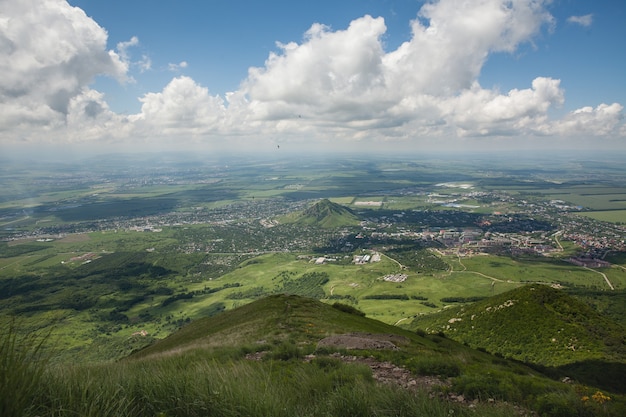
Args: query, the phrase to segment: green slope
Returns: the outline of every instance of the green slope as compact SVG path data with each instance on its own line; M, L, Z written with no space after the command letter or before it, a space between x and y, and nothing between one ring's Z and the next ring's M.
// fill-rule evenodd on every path
M331 306L309 298L282 294L271 296L214 316L195 320L177 332L118 362L42 367L44 362L30 362L32 347L15 342L15 333L0 331L0 355L11 359L0 364L0 371L7 375L3 410L13 406L16 410L8 415L72 416L77 415L113 415L121 417L166 416L289 416L293 415L360 416L487 416L496 417L516 415L569 416L621 416L626 407L624 396L610 391L600 392L597 387L563 383L525 365L470 348L440 335L409 331L365 317L357 310L345 305ZM393 343L354 349L331 344L319 346L329 336L347 336ZM399 385L408 372L415 385ZM20 396L36 400L23 404L14 401Z
M334 203L327 199L322 199L303 211L286 216L282 220L283 222L310 225L316 225L323 228L332 228L346 226L354 226L359 224L360 220L356 214L351 210L339 204Z
M622 326L599 314L586 304L560 290L544 285L536 284L522 287L472 304L447 309L435 314L416 318L408 328L421 329L427 332L444 332L448 337L475 348L480 348L499 355L548 367L558 367L584 377L592 383L617 381L622 390L626 389L620 374L626 369L626 331Z
M198 319L166 338L136 353L131 357L136 358L167 353L171 351L182 351L197 348L215 348L274 343L287 340L291 343L310 345L313 350L317 342L324 337L331 335L356 332L363 333L392 334L404 337L414 349L437 346L434 342L418 336L412 332L355 314L348 313L343 310L313 299L292 295L279 294L263 298L235 309L226 311L216 316Z
M448 382L445 391L463 395L466 399L477 400L491 398L517 403L546 415L584 415L585 405L580 403L581 395L590 395L601 389L611 393L624 393L620 378L624 362L614 362L612 371L604 367L608 362L571 362L569 368L545 367L529 367L521 363L490 354L481 349L476 350L439 334L427 334L421 331L410 331L365 317L358 311L341 304L333 306L308 298L292 295L279 294L267 297L217 315L196 320L175 333L130 356L122 362L132 366L138 363L150 364L172 359L185 368L193 367L197 360L215 360L238 367L249 354L262 359L262 363L274 360L288 361L294 369L300 369L304 356L312 353L317 361L337 350L345 355L389 362L413 372L416 377L430 375ZM592 314L576 304L570 304L570 309L561 303L570 301L568 297L549 288L532 286L489 300L492 304L478 303L474 306L484 311L500 306L497 312L511 311L516 304L526 306L517 313L537 315L534 303L565 318L557 325L565 327L566 318ZM393 342L394 346L377 349L367 345L358 351L332 344L320 349L319 342L327 337L349 335ZM495 332L503 332L503 326L519 327L523 321L528 325L528 318L498 315L503 322L488 322ZM623 396L612 394L614 407L624 407ZM558 381L565 376L571 377L577 384L566 384ZM600 370L588 375L590 365L600 365ZM528 333L541 333L537 326L530 325ZM506 335L522 344L523 336ZM552 413L553 407L567 414ZM332 359L333 366L338 366L337 359ZM584 369L574 369L574 365Z

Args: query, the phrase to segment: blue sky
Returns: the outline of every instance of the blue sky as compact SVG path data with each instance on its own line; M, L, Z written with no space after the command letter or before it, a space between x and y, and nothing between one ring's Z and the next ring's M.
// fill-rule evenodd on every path
M93 151L154 149L253 150L267 148L267 144L284 144L296 150L369 148L399 150L496 149L626 149L626 128L623 117L626 100L626 3L620 0L474 0L338 0L295 3L291 1L83 0L7 0L0 2L0 67L6 76L0 83L0 150L80 148Z

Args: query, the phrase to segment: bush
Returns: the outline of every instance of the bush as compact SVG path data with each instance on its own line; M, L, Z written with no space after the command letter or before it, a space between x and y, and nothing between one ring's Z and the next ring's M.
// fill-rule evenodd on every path
M460 363L456 360L450 357L441 357L426 356L422 357L411 358L407 363L407 367L419 375L425 375L445 377L455 377L460 375L461 371Z
M580 399L575 396L560 392L554 392L545 394L536 399L536 408L541 416L550 417L568 417L577 415L581 415L577 406L581 403Z
M283 360L298 359L302 358L303 354L302 353L295 344L287 342L281 342L277 347L273 349L268 357L272 359L279 360Z
M482 400L493 399L504 400L508 400L508 396L506 392L503 392L502 388L500 385L500 380L491 374L475 374L473 375L460 377L455 380L453 386L453 390L461 393L467 398L471 400L477 399Z

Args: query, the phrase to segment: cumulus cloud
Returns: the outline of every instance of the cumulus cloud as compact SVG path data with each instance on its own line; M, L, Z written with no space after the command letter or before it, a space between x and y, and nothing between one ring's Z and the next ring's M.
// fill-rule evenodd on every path
M450 94L465 88L469 88L476 79L488 55L493 52L513 52L520 43L530 41L544 24L553 25L553 18L543 7L543 1L522 1L512 2L496 0L484 0L473 2L454 0L444 0L425 4L420 11L417 19L412 21L413 38L385 56L385 64L388 69L391 89L401 89L416 94Z
M535 81L531 90L513 91L506 95L480 88L476 81L489 54L495 52L513 52L521 43L530 41L544 25L553 26L553 17L544 9L541 1L514 2L487 0L473 2L444 0L424 5L412 24L412 38L393 51L386 53L381 40L386 30L383 19L367 16L354 20L346 30L333 31L320 24L313 25L302 43L279 44L280 53L271 54L263 68L251 68L244 88L251 101L255 116L263 120L283 120L306 115L307 122L298 121L297 126L310 125L309 118L320 128L331 122L337 123L333 131L351 129L357 138L365 129L371 134L402 136L401 127L410 125L430 134L449 134L480 135L515 131L516 116L527 121L545 113L550 105L562 103L562 95L557 82Z
M80 9L59 0L0 1L0 74L0 109L4 126L23 126L29 124L53 126L63 122L64 117L68 114L70 102L98 75L103 74L122 80L126 79L128 66L118 53L106 49L107 33Z
M132 132L133 126L129 124L126 116L116 114L110 110L108 105L104 99L104 95L97 91L90 89L85 89L70 100L66 123L68 134L68 140L74 143L87 141L91 142L103 139L114 139L126 137Z
M225 109L223 101L219 96L210 96L207 88L197 85L193 79L184 76L173 79L160 93L147 93L140 100L142 104L141 113L133 116L133 120L137 122L149 133L161 131L166 133L172 130L188 134L199 134L219 131Z
M610 105L601 104L594 108L589 105L571 112L562 119L554 122L550 132L556 134L576 136L598 136L619 135L621 128L623 136L623 125L621 125L623 118L623 106L617 102Z
M591 14L586 14L588 15L576 16L572 16L568 17L567 22L580 25L584 27L590 27L593 21L593 15Z
M547 120L546 115L549 108L554 105L561 105L564 100L563 92L560 86L560 80L540 77L532 81L532 88L520 90L516 89L510 91L505 95L493 91L482 89L476 84L470 89L463 92L458 96L444 102L442 106L448 108L450 122L457 126L459 133L464 136L471 135L479 136L490 135L502 135L540 133Z
M130 59L130 55L128 49L135 46L139 45L139 41L138 37L134 36L128 41L118 43L117 46L118 53L121 59L125 62L129 62Z
M348 111L350 118L358 117L364 104L373 104L383 91L384 78L382 60L384 54L380 40L386 29L383 19L366 16L352 22L347 30L333 32L326 26L315 24L307 31L305 41L300 45L293 43L278 45L282 53L271 53L263 68L250 68L249 75L244 88L252 100L258 117L265 119L281 119L303 114L310 116L341 117Z
M382 17L363 16L352 21L346 29L335 30L318 22L312 25L300 42L278 43L262 67L252 67L239 89L222 96L209 94L209 89L187 76L176 76L159 92L149 92L140 97L141 111L128 117L111 112L103 95L89 87L95 75L103 74L127 81L130 65L145 70L152 67L147 55L133 64L131 50L140 44L136 37L116 45L117 52L106 50L107 33L80 10L60 0L23 0L19 2L0 2L0 16L20 16L16 19L0 18L0 69L4 75L0 80L0 127L18 137L27 137L43 125L51 137L71 141L132 138L147 140L192 138L223 143L230 137L257 142L277 138L314 142L395 141L437 140L492 136L497 137L608 135L626 136L621 105L617 103L581 108L553 121L550 110L566 102L560 80L539 74L525 86L504 92L479 85L479 74L491 53L514 53L522 44L531 43L544 29L551 30L555 21L545 7L549 0L443 0L426 2L411 22L412 37L394 50L385 50L386 25ZM187 67L187 61L168 64L168 70L176 72ZM569 20L584 25L591 15Z

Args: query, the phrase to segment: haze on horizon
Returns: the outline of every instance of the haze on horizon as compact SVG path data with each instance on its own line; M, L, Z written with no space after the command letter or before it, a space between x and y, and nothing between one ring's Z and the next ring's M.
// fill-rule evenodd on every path
M626 53L621 42L626 36L626 6L622 1L572 2L561 0L480 0L469 2L457 0L361 2L357 5L323 1L296 10L286 1L255 2L237 1L217 5L207 1L172 5L141 0L129 3L118 0L100 3L83 0L0 0L0 67L4 76L0 81L0 153L4 155L75 155L133 151L252 152L369 151L373 152L494 151L626 151L626 126L624 119Z

